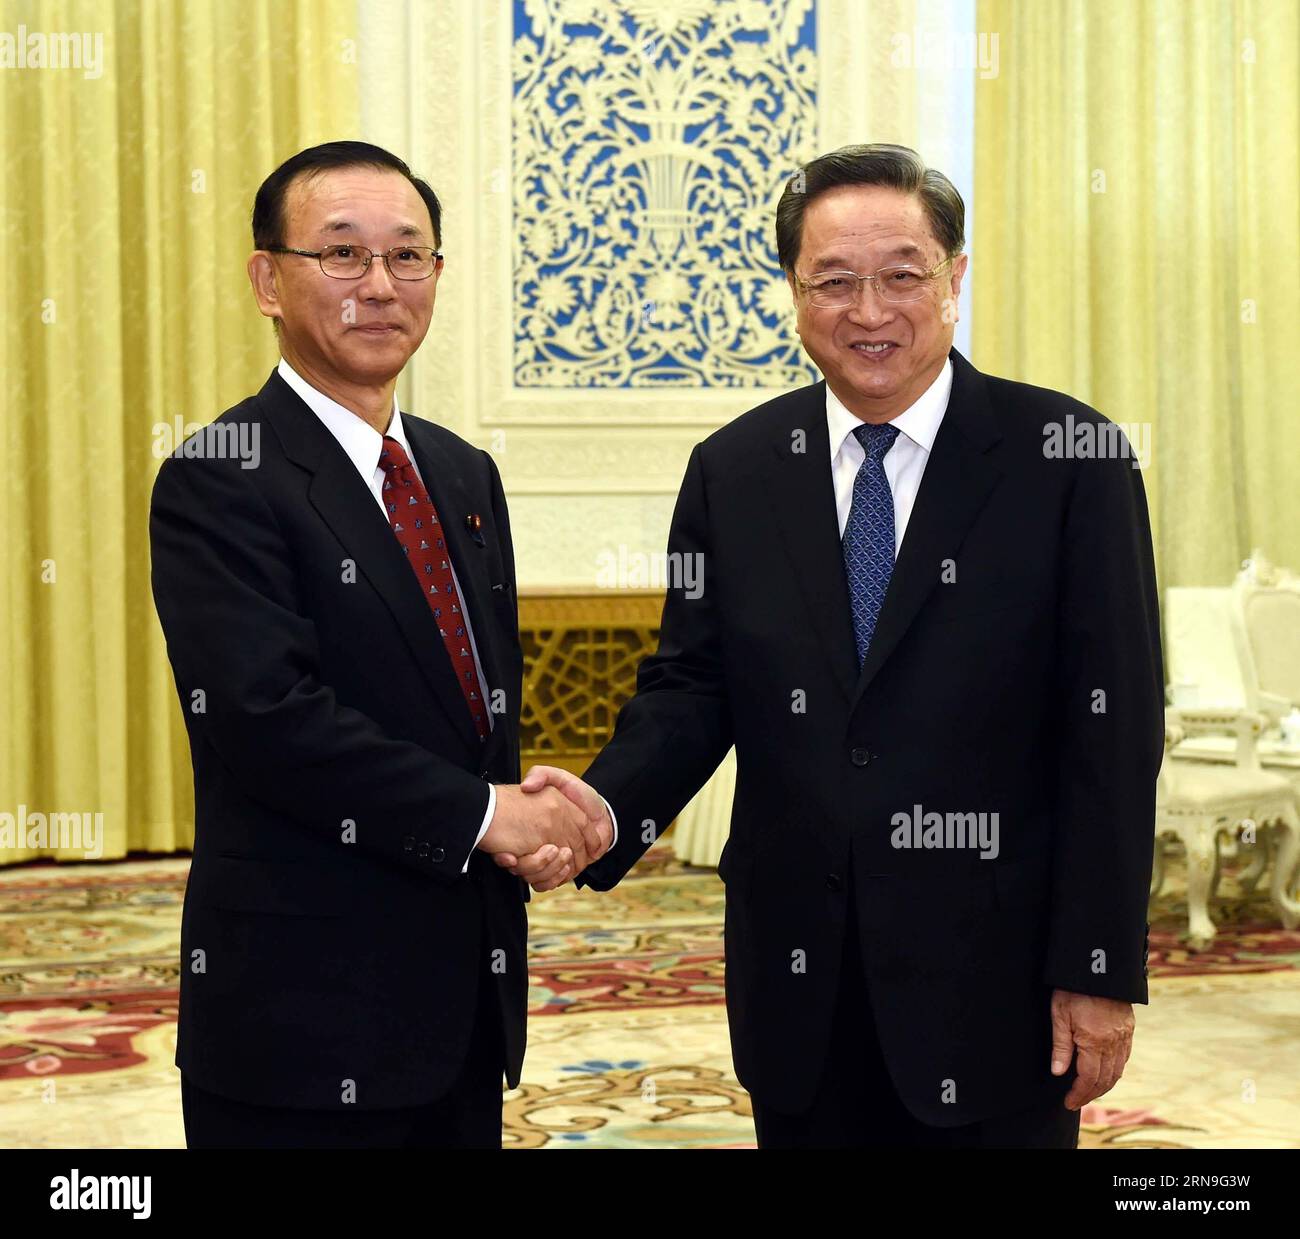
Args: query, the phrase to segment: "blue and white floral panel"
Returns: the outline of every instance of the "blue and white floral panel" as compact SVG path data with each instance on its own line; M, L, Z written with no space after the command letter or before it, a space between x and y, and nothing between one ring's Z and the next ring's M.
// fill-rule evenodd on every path
M816 13L814 0L515 0L512 32L513 378L516 388L788 388L817 379L794 331L789 290L776 262L774 206L787 179L816 149Z

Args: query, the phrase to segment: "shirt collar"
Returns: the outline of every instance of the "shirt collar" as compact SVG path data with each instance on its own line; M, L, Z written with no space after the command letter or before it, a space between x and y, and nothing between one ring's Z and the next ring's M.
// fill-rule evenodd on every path
M948 404L952 385L952 363L949 357L933 382L911 406L892 419L892 423L903 434L929 454ZM847 438L863 421L844 406L835 395L828 382L826 389L826 410L829 433L830 454L832 461L838 456Z
M277 369L283 379L330 431L363 477L369 481L377 468L384 437L361 417L310 385L282 357ZM411 460L411 450L406 436L395 392L392 414L386 434L397 441Z

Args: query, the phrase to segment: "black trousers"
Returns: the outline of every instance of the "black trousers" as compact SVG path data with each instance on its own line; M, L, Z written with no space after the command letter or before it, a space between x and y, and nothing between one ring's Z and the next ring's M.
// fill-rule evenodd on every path
M811 1108L799 1115L782 1114L752 1099L759 1148L1077 1148L1080 1112L1067 1110L1060 1101L961 1126L942 1129L923 1123L911 1114L896 1093L884 1061L863 967L855 899L850 881L845 942L839 991L825 1073Z
M407 1108L378 1110L309 1110L257 1105L203 1091L182 1074L181 1096L187 1148L426 1148L502 1148L502 1094L505 1056L500 1011L485 960L482 969L470 1048L461 1072L450 1090L432 1103Z

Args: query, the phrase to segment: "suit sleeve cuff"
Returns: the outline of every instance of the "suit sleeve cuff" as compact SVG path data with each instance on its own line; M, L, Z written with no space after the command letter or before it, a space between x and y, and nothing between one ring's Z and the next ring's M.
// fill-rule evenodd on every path
M467 872L470 858L489 828L495 810L496 798L495 786L489 783L489 794L485 814L478 834L462 868L462 873Z
M612 829L612 839L607 853L617 846L618 838L618 829L616 816L609 802L602 795L601 799L604 804L610 820Z

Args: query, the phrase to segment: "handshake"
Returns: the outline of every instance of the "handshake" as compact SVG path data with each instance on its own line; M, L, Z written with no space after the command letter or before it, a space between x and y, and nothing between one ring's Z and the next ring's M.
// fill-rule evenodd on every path
M497 864L527 881L535 891L548 891L569 881L607 851L614 840L614 826L602 797L577 776L555 767L533 766L520 785L497 785L495 810L490 825L477 846L494 857Z

